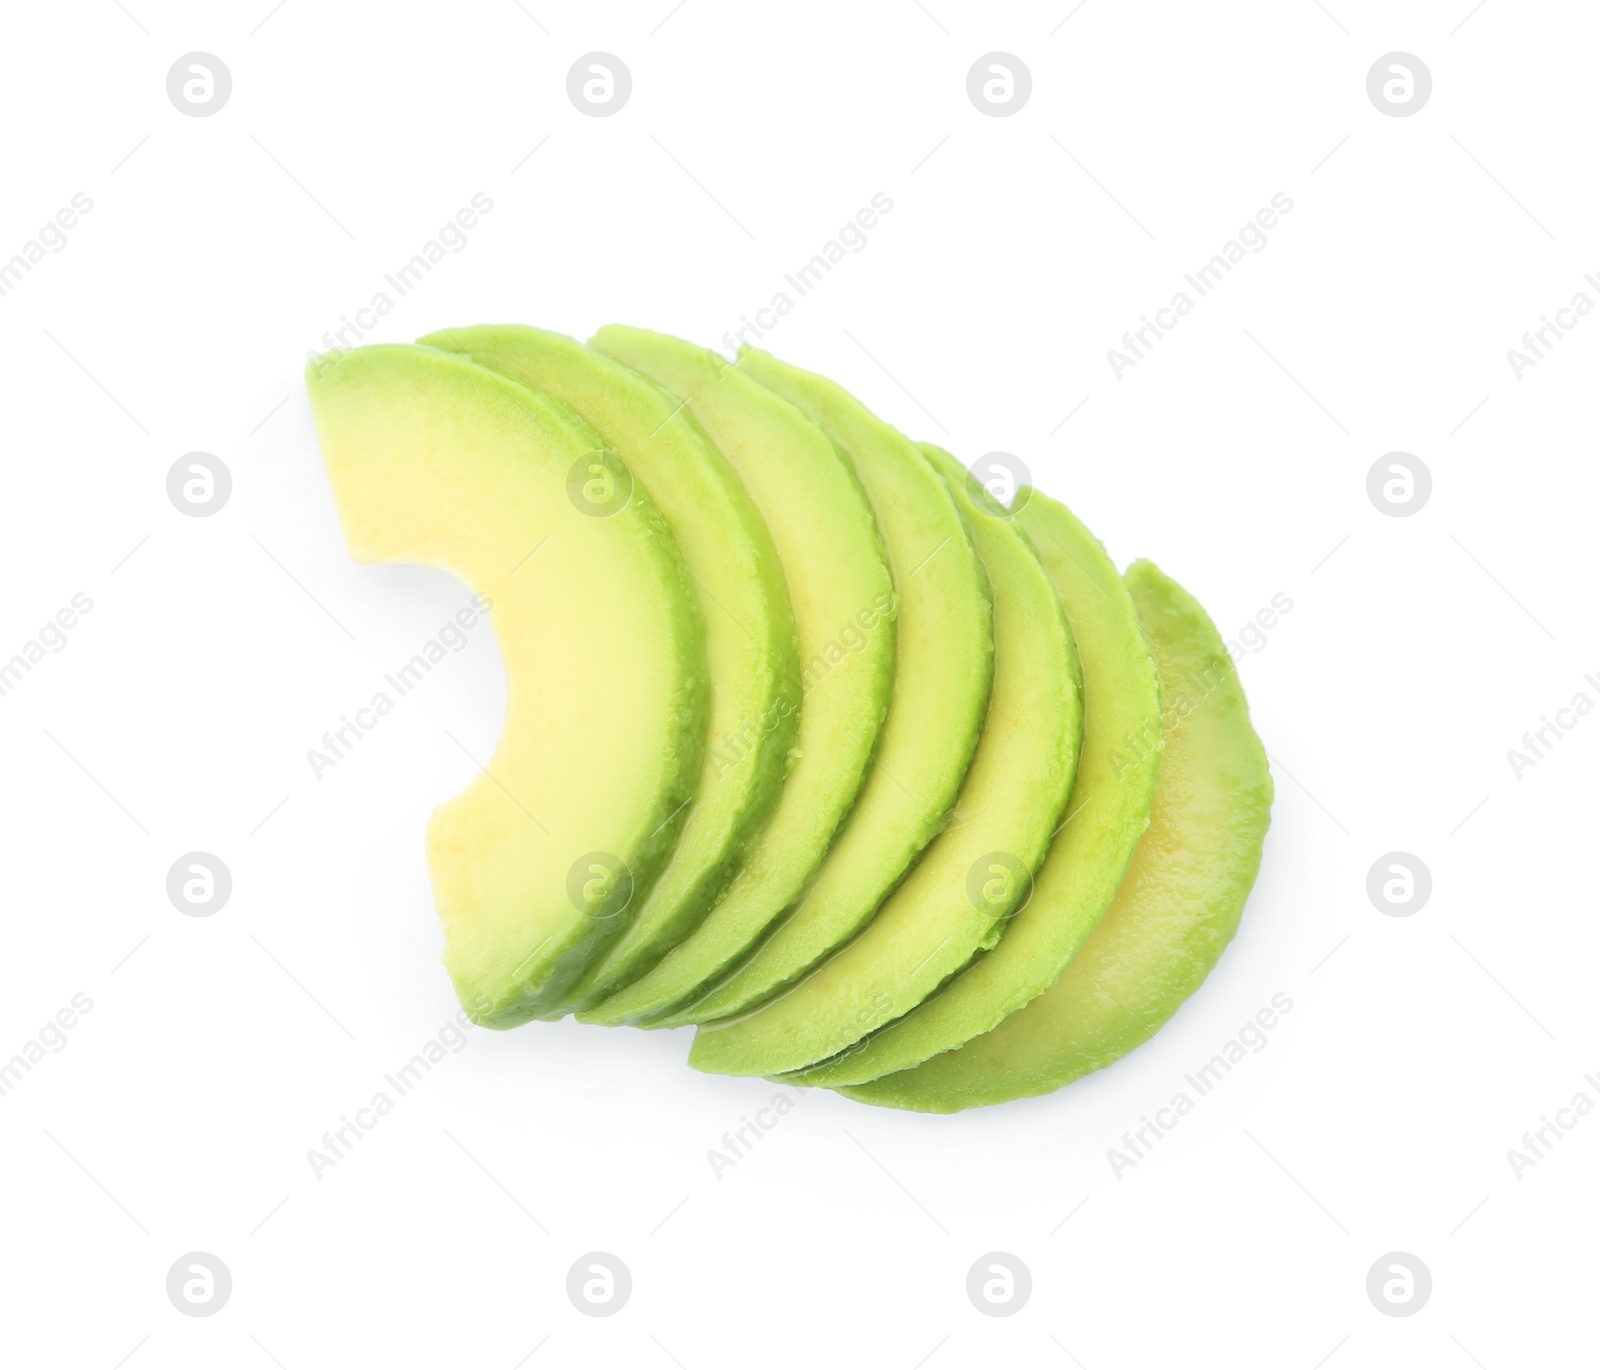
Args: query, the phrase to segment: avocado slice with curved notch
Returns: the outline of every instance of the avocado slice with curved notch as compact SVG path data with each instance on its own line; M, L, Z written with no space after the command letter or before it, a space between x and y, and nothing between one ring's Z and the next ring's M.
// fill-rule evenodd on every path
M328 475L350 553L359 562L409 562L447 570L488 598L507 680L506 719L494 756L465 790L433 813L426 836L430 871L446 942L444 958L464 1008L480 1024L504 1028L551 1011L592 958L618 934L669 858L701 770L706 714L704 636L676 544L661 514L596 431L568 407L458 356L416 346L380 345L316 359L308 368L307 383Z
M887 713L896 664L895 589L871 506L851 466L826 434L796 409L717 355L683 341L644 331L612 326L598 331L589 346L650 378L677 397L735 468L767 523L788 581L799 639L800 679L791 682L790 702L800 708L794 761L768 824L749 848L741 870L702 924L637 981L580 1012L581 1021L608 1024L641 1022L670 1009L727 969L802 892L862 789Z
M900 599L899 646L893 701L873 771L852 815L802 901L732 976L689 1007L662 1020L663 1027L707 1022L736 1015L796 982L867 923L949 821L984 728L994 673L994 617L989 582L958 500L915 445L832 382L746 347L740 353L739 368L800 407L825 429L853 459L883 527ZM825 1018L814 1025L826 1037L831 1025Z
M907 1013L986 947L994 946L1046 855L1073 788L1082 722L1077 655L1060 597L1017 524L969 500L966 473L949 455L932 449L930 455L958 495L993 584L996 640L994 686L983 734L957 804L957 821L930 845L910 874L854 940L780 997L744 1017L701 1026L689 1060L698 1069L733 1074L776 1074L846 1050L874 1029Z
M794 625L785 577L766 525L731 465L678 400L636 372L562 335L520 326L485 326L445 330L419 340L420 344L462 354L520 383L555 396L591 423L643 484L671 528L697 593L709 667L709 714L706 750L696 791L671 860L621 937L576 983L566 1001L575 1008L602 999L646 973L702 921L735 873L744 848L770 814L786 773L798 718L790 693L798 674Z
M910 1012L839 1058L798 1073L796 1084L855 1084L913 1066L978 1036L1049 988L1105 913L1149 819L1162 750L1160 680L1130 593L1099 542L1065 507L1026 487L1018 492L1016 518L1030 536L1073 625L1083 671L1084 738L1081 759L1065 821L1037 875L1030 901L1011 918L999 943Z
M1153 1036L1205 979L1232 938L1258 871L1274 790L1265 752L1251 725L1245 695L1219 634L1199 603L1147 561L1131 566L1126 579L1160 667L1165 699L1166 745L1150 820L1111 906L1084 946L1049 990L978 1038L913 1068L839 1091L855 1100L892 1107L944 1113L1048 1093L1119 1059Z

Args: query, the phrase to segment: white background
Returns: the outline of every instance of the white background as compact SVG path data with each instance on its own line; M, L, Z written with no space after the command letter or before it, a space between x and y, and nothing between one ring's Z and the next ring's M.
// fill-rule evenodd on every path
M1517 780L1505 754L1600 669L1592 603L1596 322L1586 320L1518 380L1505 354L1597 272L1595 17L1587 6L1282 0L1230 5L718 2L393 4L84 2L8 8L0 74L6 153L0 258L83 191L94 208L0 303L5 479L0 656L9 657L79 591L94 608L0 703L7 883L0 1058L81 993L94 1007L0 1102L0 1360L26 1366L658 1366L1279 1366L1528 1367L1591 1353L1598 1122L1587 1119L1518 1179L1505 1154L1597 1071L1591 717ZM1227 636L1283 591L1295 606L1240 668L1279 783L1265 867L1239 937L1208 984L1150 1047L1053 1097L945 1119L875 1110L814 1091L720 1178L707 1155L775 1090L686 1069L687 1036L547 1025L472 1034L339 1165L315 1177L306 1155L453 1015L422 859L423 824L494 746L504 687L487 627L319 781L305 755L466 601L463 588L431 572L353 567L344 553L298 379L305 357L478 191L495 207L371 336L400 341L448 324L523 321L580 335L618 319L716 344L880 190L894 210L764 341L782 356L835 376L896 425L964 456L1008 449L1097 530L1120 563L1148 554L1202 597ZM1106 1154L1279 991L1295 1004L1267 1042L1120 1179ZM1280 191L1294 210L1145 360L1116 378L1105 354ZM198 1249L227 1262L234 1294L216 1317L180 1317L163 1289L173 1260ZM627 1262L635 1292L616 1317L582 1317L564 1294L568 1266L595 1249ZM1014 1318L982 1317L963 1292L973 1260L998 1249L1029 1265L1034 1295ZM227 862L234 894L212 918L181 917L164 893L168 866L195 849ZM1395 1249L1425 1261L1435 1290L1416 1317L1382 1317L1364 1293L1368 1267ZM220 514L185 518L164 493L168 467L195 449L221 457L235 485ZM1383 917L1364 893L1371 863L1394 849L1420 856L1435 886L1420 914ZM618 115L587 118L566 97L567 68L595 49L627 62L634 93ZM1366 497L1368 467L1395 449L1421 457L1435 485L1419 515L1387 518ZM1366 96L1368 67L1396 49L1421 56L1435 85L1419 114L1387 118ZM968 67L996 49L1023 58L1034 90L1019 114L986 118L966 97ZM168 67L197 49L228 64L233 96L215 116L187 118L166 97Z

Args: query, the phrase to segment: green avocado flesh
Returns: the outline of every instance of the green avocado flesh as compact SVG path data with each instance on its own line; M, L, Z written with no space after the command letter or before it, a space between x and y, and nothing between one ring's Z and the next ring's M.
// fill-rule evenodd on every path
M1073 786L1082 722L1077 654L1060 599L1035 554L1012 520L994 515L967 500L965 471L944 453L932 451L930 468L942 471L963 507L993 585L996 643L993 691L980 743L956 806L956 820L926 851L911 873L856 939L785 994L745 1017L701 1026L690 1053L691 1066L720 1073L769 1075L789 1071L848 1049L873 1029L907 1014L984 948L995 945L1049 848Z
M1232 662L1204 609L1148 561L1119 574L1097 539L1064 506L1025 486L1006 509L947 451L908 440L833 382L745 346L736 362L664 334L611 325L586 342L530 327L476 326L315 358L306 379L333 499L354 560L435 566L467 583L491 618L506 676L505 718L493 754L429 820L425 845L448 971L467 1014L492 1028L573 1014L590 1024L696 1028L688 1060L701 1071L829 1087L859 1103L949 1113L1051 1091L1116 1060L1152 1036L1205 979L1233 935L1260 865L1274 786Z
M677 399L637 373L563 335L513 325L446 330L421 339L420 344L471 356L476 363L565 402L593 425L650 494L674 534L694 586L704 630L709 677L709 714L706 750L693 803L688 807L673 857L618 940L578 980L559 1009L595 1003L643 975L702 921L735 873L745 845L768 817L782 787L798 718L789 693L799 670L786 580L766 524L729 463Z
M1129 591L1098 541L1065 507L1026 487L1018 493L1016 519L1030 537L1072 624L1082 668L1084 727L1082 754L1065 819L1035 880L1030 900L1009 920L998 944L913 1010L840 1057L797 1074L796 1084L855 1084L910 1067L985 1032L1052 985L1108 908L1149 817L1162 749L1160 682Z
M794 983L863 927L946 823L979 744L993 679L993 617L989 583L956 497L914 444L877 418L834 383L749 348L741 350L739 368L805 410L852 457L884 531L900 603L894 694L880 749L857 806L802 901L731 978L662 1025L706 1022L733 1016ZM826 1037L824 1022L813 1025Z
M745 853L743 867L705 920L645 975L578 1014L583 1021L607 1024L646 1023L677 1006L726 971L801 894L857 800L883 728L895 676L897 606L894 583L871 507L851 466L824 432L795 408L710 351L635 328L607 327L590 339L592 348L650 378L678 399L736 470L771 532L788 584L799 643L800 675L789 682L788 708L799 708L793 761L772 816Z
M1167 740L1150 821L1111 907L1079 953L1049 990L982 1036L916 1067L839 1091L862 1102L927 1112L950 1112L1049 1092L1119 1059L1150 1038L1201 984L1233 936L1260 863L1273 793L1266 755L1250 723L1245 695L1219 635L1199 603L1147 561L1130 567L1126 580L1159 662L1167 708L1163 718Z
M463 1007L480 1024L504 1028L553 1010L592 958L623 931L634 894L648 891L669 858L701 771L707 713L705 635L675 541L643 487L602 480L594 493L618 506L607 518L581 512L568 490L574 469L618 477L623 468L595 430L566 405L464 359L430 348L381 344L318 358L307 370L307 385L332 490L351 555L359 562L412 562L451 572L489 600L507 681L506 718L496 752L464 792L435 811L426 834L432 882L446 941L445 960Z

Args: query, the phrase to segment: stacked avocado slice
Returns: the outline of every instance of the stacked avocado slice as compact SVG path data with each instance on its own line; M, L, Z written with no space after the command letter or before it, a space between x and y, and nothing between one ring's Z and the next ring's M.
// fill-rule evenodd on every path
M827 1086L862 1102L941 1113L1048 1092L1116 1059L1147 1039L1200 984L1232 936L1259 866L1273 786L1232 662L1204 609L1148 561L1119 574L1100 543L1062 504L1025 487L1003 506L949 452L905 438L835 383L747 347L735 361L665 335L612 325L585 343L530 327L474 326L318 358L307 375L327 472L351 554L360 562L411 562L448 570L488 598L507 674L507 715L499 747L466 791L434 812L426 842L448 969L467 1013L492 1028L571 1015L598 1025L697 1026L689 1062L702 1070Z

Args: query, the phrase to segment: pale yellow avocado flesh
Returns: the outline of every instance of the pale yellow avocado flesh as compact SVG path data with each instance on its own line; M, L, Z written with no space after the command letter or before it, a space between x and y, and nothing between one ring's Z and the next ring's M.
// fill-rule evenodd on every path
M677 396L735 468L768 525L786 575L798 635L801 678L793 684L800 711L794 761L770 820L746 852L744 866L705 921L646 975L577 1015L581 1021L605 1024L650 1023L725 972L802 893L859 794L881 733L894 677L896 650L895 589L871 507L849 463L824 433L796 409L711 352L662 334L614 326L598 331L589 346L641 372Z
M488 599L506 674L506 717L499 745L464 792L434 811L426 844L448 967L463 1006L478 1023L504 1028L551 1011L589 961L617 936L669 857L702 764L706 707L704 638L676 546L660 514L594 430L563 404L453 355L423 347L382 345L321 357L308 368L307 382L328 475L351 555L360 562L413 562L449 571Z
M630 369L566 336L520 326L478 326L446 330L419 340L424 345L469 355L480 364L565 402L595 427L647 489L671 528L693 583L705 632L709 685L707 747L696 792L671 861L621 936L578 980L564 1002L575 1010L600 1001L644 974L700 924L738 869L745 848L768 818L786 774L799 715L793 685L798 676L794 622L784 573L765 523L734 470L679 399Z

